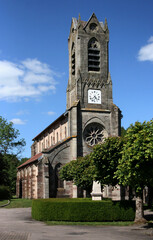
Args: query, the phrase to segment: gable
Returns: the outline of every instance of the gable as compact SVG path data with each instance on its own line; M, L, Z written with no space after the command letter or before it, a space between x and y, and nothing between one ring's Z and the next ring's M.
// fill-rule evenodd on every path
M104 26L103 22L99 22L95 14L93 13L89 20L87 22L85 26L84 25L84 30L91 32L103 32L104 30Z

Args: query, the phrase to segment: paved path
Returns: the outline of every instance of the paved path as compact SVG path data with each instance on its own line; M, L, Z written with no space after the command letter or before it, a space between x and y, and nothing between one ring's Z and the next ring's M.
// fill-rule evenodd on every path
M0 211L0 240L92 240L149 240L153 240L152 229L145 229L144 227L140 227L134 226L128 227L96 226L98 227L84 226L48 226L41 222L36 221L31 219L31 208L10 209L6 209L2 208Z

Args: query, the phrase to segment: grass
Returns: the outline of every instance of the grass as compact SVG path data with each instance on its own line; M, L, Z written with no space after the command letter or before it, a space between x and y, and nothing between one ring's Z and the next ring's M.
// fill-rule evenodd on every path
M44 222L48 225L79 225L94 226L105 226L103 225L108 226L129 226L134 224L134 222L133 221L121 222L122 221L116 222L74 222L58 221L46 221Z
M28 208L32 206L32 200L30 199L11 199L11 201L9 205L4 208Z
M0 207L8 203L8 200L0 200Z

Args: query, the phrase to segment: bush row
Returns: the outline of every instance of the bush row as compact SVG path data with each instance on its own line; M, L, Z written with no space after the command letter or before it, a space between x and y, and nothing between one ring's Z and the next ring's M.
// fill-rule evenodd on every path
M32 218L43 221L58 221L87 222L91 222L98 221L96 222L107 221L130 221L134 220L134 202L126 201L104 201L106 200L98 201L93 201L89 199L37 199L32 201Z
M0 186L0 200L2 200L6 199L6 200L11 198L11 193L9 187L5 186Z

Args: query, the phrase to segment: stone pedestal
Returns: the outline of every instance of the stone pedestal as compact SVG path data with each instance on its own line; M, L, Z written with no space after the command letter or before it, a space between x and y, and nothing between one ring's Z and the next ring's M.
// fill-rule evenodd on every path
M75 185L73 185L73 198L77 198L78 196L77 186Z
M101 184L95 181L93 181L92 194L91 192L92 200L102 200L102 199Z

